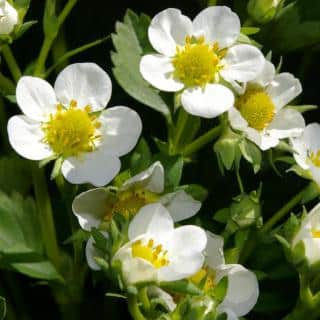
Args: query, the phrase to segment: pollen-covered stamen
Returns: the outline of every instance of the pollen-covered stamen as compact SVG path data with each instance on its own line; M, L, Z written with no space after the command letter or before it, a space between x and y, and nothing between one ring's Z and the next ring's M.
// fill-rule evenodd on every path
M215 276L214 271L208 268L209 267L206 267L202 268L195 274L191 277L190 276L189 280L196 285L201 287L204 291L204 292L208 292L209 290L214 288L215 284Z
M131 248L132 250L132 256L138 258L136 257L141 258L151 263L157 269L165 266L169 264L168 256L168 252L165 250L161 244L156 244L153 239L149 239L148 241L144 242L141 240L139 240L133 243Z
M174 68L173 76L188 87L197 86L204 86L209 83L215 81L217 77L217 73L221 67L220 61L224 56L226 52L225 50L220 50L218 44L216 43L212 45L205 43L205 40L203 36L197 39L187 36L185 42L185 46L177 46L176 53L172 61Z
M97 130L101 125L96 116L91 113L91 107L87 106L83 109L78 108L76 101L71 101L69 108L65 108L62 104L57 105L57 110L55 114L51 114L49 121L41 125L45 135L44 142L48 144L56 155L65 157L76 156L81 153L93 151L95 146L95 142L99 137Z
M160 196L147 190L139 189L130 189L128 190L117 193L117 198L113 204L107 208L104 218L105 221L110 221L115 214L119 214L123 215L127 219L131 218L144 206L151 203L157 202Z
M262 88L248 87L245 93L239 97L236 101L236 107L239 111L244 119L247 121L249 126L259 131L261 131L269 125L273 119L275 114L275 107L269 95Z
M313 165L320 168L320 150L319 150L315 152L311 151L309 153L309 158Z

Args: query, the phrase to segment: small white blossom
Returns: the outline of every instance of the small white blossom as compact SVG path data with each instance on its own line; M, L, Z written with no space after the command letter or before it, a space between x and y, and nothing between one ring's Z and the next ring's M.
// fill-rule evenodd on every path
M312 209L310 213L305 216L301 223L300 229L293 239L292 244L293 249L302 241L304 247L305 253L306 258L310 265L311 265L320 261L320 203Z
M284 107L302 92L300 81L289 73L284 73L276 74L273 64L266 60L262 72L253 80L247 83L242 93L241 91L233 106L229 111L229 119L231 127L244 133L248 139L252 141L262 150L266 150L278 145L281 139L300 136L305 126L305 122L303 117L298 111Z
M90 183L96 186L102 186L111 181L119 171L121 165L119 157L128 153L136 144L142 129L142 124L140 118L136 112L126 107L120 106L104 110L111 97L112 85L109 76L97 65L93 63L77 63L66 67L57 77L54 88L46 81L36 77L24 76L19 80L16 91L17 102L24 115L13 116L8 123L8 133L11 146L22 156L31 160L41 160L52 157L62 157L63 161L61 169L63 175L70 182L75 184Z
M18 13L16 9L6 1L5 0L1 0L0 3L0 35L3 35L10 34L13 30L15 26L18 22Z
M120 261L123 277L127 285L134 284L141 282L149 282L174 281L186 278L197 272L203 264L204 260L203 250L205 249L207 240L205 232L197 226L189 225L174 228L174 223L170 214L160 203L146 205L140 210L130 223L128 232L129 242L119 249L113 258L113 261Z
M148 30L149 41L157 53L143 56L140 63L140 71L145 80L162 91L177 92L181 91L181 104L188 113L207 118L216 117L232 107L234 100L233 92L226 86L221 84L222 80L236 86L240 83L247 82L255 78L262 68L264 59L260 51L254 46L236 43L240 35L240 21L238 16L227 7L223 6L205 8L192 21L178 9L170 8L158 13L152 20Z

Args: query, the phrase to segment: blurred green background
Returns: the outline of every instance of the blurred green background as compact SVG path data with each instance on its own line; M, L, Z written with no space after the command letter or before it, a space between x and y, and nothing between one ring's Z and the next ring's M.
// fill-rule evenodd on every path
M301 79L304 91L297 102L301 104L319 104L320 44L320 0L298 0L286 15L261 27L261 32L253 38L263 45L264 54L273 51L273 62L277 64L283 56L283 71L288 71ZM145 13L151 16L168 7L180 8L184 14L193 17L208 4L203 0L177 0L173 1L127 0L110 1L106 0L80 0L69 17L58 40L62 48L57 46L56 55L62 54L65 43L70 49L113 33L116 20L122 20L127 7L138 13ZM271 243L262 248L257 248L247 263L248 267L270 273L274 272L277 276L271 276L261 282L261 298L253 313L246 318L260 320L279 319L293 307L298 291L296 274L285 262L280 246L276 243ZM221 227L213 222L212 217L215 211L228 205L233 197L240 193L233 172L222 177L217 167L217 162L210 144L193 162L185 166L182 183L200 183L209 190L209 196L198 218L203 226L218 232ZM307 183L292 173L285 173L285 167L279 169L284 176L279 177L270 167L266 160L260 174L254 175L250 166L242 161L241 174L247 192L257 189L261 180L263 184L262 198L264 219L269 216ZM2 282L8 293L19 300L18 320L59 319L58 313L48 288L40 283L20 275L16 277L12 272L2 271ZM82 307L82 319L129 319L126 309L126 304L123 300L104 297L105 292L112 290L104 280L89 276L86 285L85 300ZM13 45L13 50L22 68L26 68L29 62L37 56L42 42L41 20L44 6L44 0L33 0L26 20L36 20L41 21ZM155 151L152 136L165 138L165 122L158 113L140 104L128 96L113 79L113 93L110 105L126 105L135 109L142 116L144 127L143 135ZM97 63L112 75L112 66L109 53L114 49L110 40L73 58L69 62L91 61ZM217 1L229 6L239 14L243 23L247 18L247 0ZM61 243L66 237L64 230L63 217L59 211L59 204L55 203L57 222ZM307 122L319 121L319 110L306 113ZM202 131L212 126L214 120L204 120ZM19 111L13 107L10 109L13 114ZM54 195L56 191L53 185L51 191ZM54 81L54 73L49 81Z

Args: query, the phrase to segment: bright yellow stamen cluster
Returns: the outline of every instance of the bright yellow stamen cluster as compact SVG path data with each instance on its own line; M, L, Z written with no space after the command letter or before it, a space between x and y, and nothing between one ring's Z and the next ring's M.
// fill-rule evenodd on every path
M141 258L151 263L157 269L165 266L169 264L168 256L167 251L163 249L162 245L155 245L154 241L155 240L151 239L145 244L140 240L139 240L132 244L132 256Z
M55 114L51 114L49 121L43 124L42 128L45 134L44 142L48 144L56 155L66 157L75 156L83 152L91 152L94 148L94 141L98 138L97 131L101 124L97 119L96 116L91 114L91 107L87 106L83 109L77 108L77 102L72 101L69 108L64 108L60 103L57 107L57 110Z
M309 152L309 158L311 161L316 167L320 167L320 150L316 151L318 152Z
M159 199L159 195L146 190L125 190L127 191L119 192L117 196L119 198L108 208L104 218L105 221L110 221L115 214L119 214L123 215L126 219L133 217L139 210L141 208L147 204L154 203Z
M263 89L259 88L251 88L249 87L244 94L239 97L236 101L236 106L245 120L247 121L249 126L259 131L261 131L269 125L273 119L275 114L275 107L270 97Z
M320 236L320 230L313 229L311 232L313 238L318 238L319 240Z
M215 284L215 280L214 273L210 270L207 268L201 268L198 272L188 279L197 286L202 285L203 285L203 290L206 292L210 291L209 290L214 288Z
M173 76L188 87L197 86L205 86L207 83L214 82L218 72L221 67L220 62L226 52L225 50L219 50L219 47L217 43L213 45L206 44L203 36L197 39L195 39L188 36L186 38L184 47L177 47L175 55L172 61L174 68Z

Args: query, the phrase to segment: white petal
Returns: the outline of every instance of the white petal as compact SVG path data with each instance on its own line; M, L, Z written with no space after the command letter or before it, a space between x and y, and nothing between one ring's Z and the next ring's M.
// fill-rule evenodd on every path
M311 163L309 167L309 169L311 173L312 178L316 183L319 187L320 185L320 168L316 166Z
M44 134L41 128L41 123L32 120L25 116L14 116L9 119L8 124L8 131L9 141L13 149L20 155L25 158L32 160L41 160L49 157L53 155L53 153L47 144L43 143Z
M144 171L136 175L124 182L123 186L122 184L122 189L127 189L133 187L142 188L150 191L156 193L162 193L164 189L164 169L160 161L157 161Z
M89 183L93 185L98 187L103 186L110 182L118 173L120 169L121 165L119 158L113 155L107 154L98 149L97 151L87 153L83 154L78 157L71 157L65 160L62 165L61 169L62 173L68 182L75 184Z
M239 111L239 110L234 107L232 107L228 112L228 116L230 123L231 127L234 129L243 131L244 130L248 128L248 124L246 120L244 119Z
M0 9L0 17L1 15L0 24L0 34L3 35L11 33L18 22L18 15L17 10L6 1Z
M176 306L176 304L173 299L172 296L163 290L156 286L149 286L148 289L148 294L151 299L154 298L160 299L160 300L164 302L167 309L172 312L173 311L175 310Z
M253 81L255 83L263 87L266 87L274 78L276 72L275 69L274 65L269 61L267 60L265 60L264 66L262 70Z
M244 44L240 44L229 48L225 57L222 62L223 68L220 72L221 76L227 81L231 81L233 80L241 82L246 82L254 80L262 70L265 62L265 59L262 54L260 50L253 46Z
M182 83L173 78L173 74L174 68L171 61L171 58L166 57L159 54L149 54L142 57L140 63L140 72L145 80L149 82L153 86L160 90L164 91L173 92L180 91L184 86Z
M194 32L194 36L199 36L203 35L205 37L205 41L212 44L217 42L220 48L228 47L236 41L240 34L240 21L239 17L226 6L211 6L201 11L195 18L193 22Z
M159 269L158 274L159 281L175 281L187 278L193 275L198 272L203 265L204 261L204 255L200 252L194 252L186 256L175 256L171 258L168 265Z
M138 114L133 110L127 107L121 106L110 108L102 112L99 118L101 125L100 131L102 136L101 143L99 147L109 154L113 155L120 156L124 155L130 152L135 146L140 136L142 129L142 122Z
M112 83L107 73L95 63L77 63L67 66L58 76L54 86L57 97L60 102L68 106L72 100L75 100L80 108L83 108L90 104L92 111L98 111L104 109L110 99L112 90Z
M46 120L49 114L57 112L56 111L57 102L54 90L48 82L42 79L35 77L27 76L23 76L18 82L16 92L16 96L17 102L19 106L23 113L33 120L42 121Z
M224 241L223 237L214 234L208 231L206 232L207 236L206 259L206 262L210 268L215 269L219 266L224 264L225 263L223 250L224 243Z
M247 138L253 142L263 151L264 151L277 146L279 143L279 139L274 135L269 134L268 132L262 131L258 131L255 129L249 127L244 131L246 134Z
M200 210L201 206L201 202L196 200L184 191L180 190L175 192L166 194L161 197L160 201L167 209L170 213L174 221L174 222L178 222L190 218L196 214Z
M302 134L305 127L305 121L301 113L295 110L289 108L285 108L276 113L274 120L270 124L267 129L270 134L275 136L280 139L299 136Z
M173 56L176 52L176 45L185 45L185 39L187 35L192 35L192 23L190 19L186 16L181 14L180 10L172 8L167 9L162 11L155 16L153 18L150 25L148 30L148 34L150 42L155 50L167 56Z
M145 234L150 235L155 242L166 242L171 235L173 231L174 226L173 221L168 211L159 203L144 205L134 217L129 226L128 235L130 240L134 239Z
M278 111L285 106L302 92L301 82L290 73L282 73L275 76L273 80L269 85L267 89L267 92L270 96Z
M191 225L182 226L177 228L173 231L172 237L170 241L168 249L170 253L173 257L178 256L187 256L195 252L202 252L206 248L207 242L207 238L206 234L204 230L197 226Z
M99 257L103 258L104 254L100 251L102 250L97 249L94 245L95 242L93 237L91 235L86 244L85 251L86 259L88 264L91 269L96 271L101 270L101 267L96 263L95 258L95 257ZM106 238L108 237L108 233L106 232L102 232L102 233Z
M102 188L98 188L89 190L78 195L74 200L72 204L72 208L73 212L78 219L80 225L82 229L89 231L94 227L99 227L105 214L106 214L106 210L110 201L110 196L106 189Z
M307 147L303 138L303 136L299 136L301 137L290 139L290 143L294 151L293 155L298 165L302 168L306 170L310 167L309 166L307 159L308 159L308 152Z
M315 152L318 152L316 151L320 150L320 124L316 123L312 123L308 125L307 126L303 134L303 138L308 150Z
M157 280L157 271L150 262L140 258L136 258L132 257L131 250L131 242L118 250L113 259L115 261L119 260L121 263L123 277L127 285L135 284L141 282L153 282Z
M203 89L199 87L184 90L181 96L181 101L182 105L187 112L193 115L202 117L207 118L213 118L218 116L226 111L232 107L234 103L234 96L231 90L224 86L219 84L209 84Z
M256 304L259 294L259 288L257 279L254 273L248 270L240 265L236 264L234 265L225 265L224 267L217 271L217 280L219 281L223 276L228 276L228 286L226 295L223 301L220 306L222 308L229 309L233 311L238 317L246 315L254 306Z

